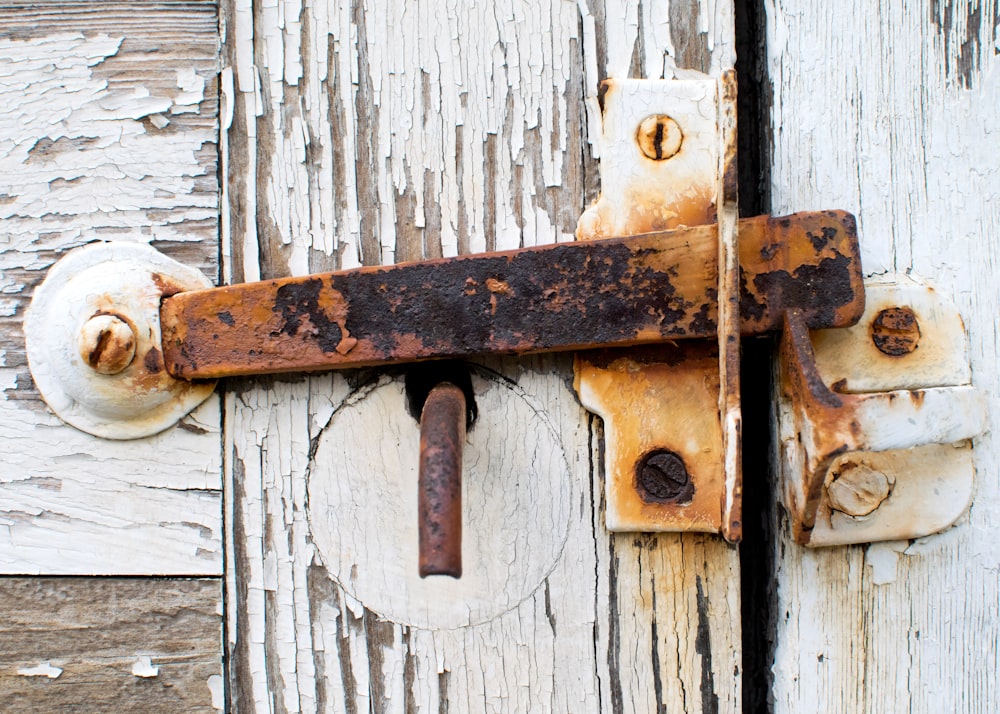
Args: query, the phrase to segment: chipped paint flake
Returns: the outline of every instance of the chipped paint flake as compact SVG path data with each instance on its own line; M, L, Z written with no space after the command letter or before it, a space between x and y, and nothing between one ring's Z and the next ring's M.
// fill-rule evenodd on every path
M886 585L895 581L897 577L897 566L900 554L904 552L909 545L908 541L887 541L870 544L865 552L865 563L871 570L871 582L876 585Z
M177 87L182 91L173 98L173 105L170 110L172 114L199 112L200 103L204 100L205 79L197 74L194 68L185 68L177 71Z
M211 704L213 708L222 711L225 703L224 690L224 682L221 675L215 674L209 677L207 681L207 685L210 691L211 699Z
M32 667L24 667L17 670L18 675L29 677L46 677L50 679L55 679L61 676L63 669L52 665L48 662L45 662Z
M159 672L159 667L152 664L150 656L146 655L140 655L132 665L131 672L134 676L142 678L150 678L158 676Z

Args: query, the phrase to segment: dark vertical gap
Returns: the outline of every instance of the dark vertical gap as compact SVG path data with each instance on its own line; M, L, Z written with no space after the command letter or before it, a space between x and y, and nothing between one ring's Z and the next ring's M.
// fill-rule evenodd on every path
M775 644L775 588L774 530L771 526L777 495L774 476L777 466L772 460L774 434L771 407L774 340L769 337L743 340L741 362L741 396L743 416L743 540L740 549L741 579L742 670L743 711L747 714L764 714L771 711L772 666ZM735 10L738 87L738 113L739 197L741 214L747 216L764 214L770 211L771 87L767 73L764 8L761 0L736 0Z

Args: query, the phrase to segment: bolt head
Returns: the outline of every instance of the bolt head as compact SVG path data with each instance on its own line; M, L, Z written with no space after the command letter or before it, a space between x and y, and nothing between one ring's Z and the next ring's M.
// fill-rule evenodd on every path
M886 355L896 357L903 356L912 352L916 349L921 335L918 322L915 313L908 307L892 307L880 311L871 324L871 339L878 350Z
M639 462L636 472L636 487L643 500L654 503L676 503L682 505L691 502L694 494L694 487L683 460L677 453L666 449L656 449L646 454Z
M827 486L827 492L831 508L853 517L867 516L876 510L891 494L893 484L886 475L863 464L848 462L841 466L835 474L833 479Z
M660 114L647 117L639 125L636 136L636 140L641 151L647 158L658 161L668 159L677 154L682 146L683 134L680 127L676 121L667 115Z
M136 337L130 324L120 316L111 314L97 314L90 318L82 327L79 338L79 352L85 363L100 374L111 375L120 373L132 363L136 349Z

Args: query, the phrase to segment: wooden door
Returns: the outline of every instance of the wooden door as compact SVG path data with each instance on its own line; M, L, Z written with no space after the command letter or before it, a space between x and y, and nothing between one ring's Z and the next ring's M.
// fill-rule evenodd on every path
M416 578L415 517L405 496L415 477L415 422L404 407L403 369L235 380L177 427L152 438L115 443L78 433L50 414L30 381L19 324L32 292L59 254L93 240L143 241L225 283L570 240L578 217L600 191L591 142L598 130L597 84L604 77L662 77L696 70L717 76L741 49L744 141L744 206L777 213L837 207L858 213L867 272L914 270L956 299L968 323L976 384L996 396L996 229L999 164L988 141L997 134L996 3L959 0L890 8L858 2L824 9L809 3L607 2L346 2L311 0L101 2L0 3L0 450L0 710L7 711L637 711L990 711L996 703L997 559L989 529L997 496L997 450L989 433L978 440L976 505L953 530L916 542L810 551L791 542L761 429L746 448L748 541L740 551L712 535L609 534L602 525L602 424L580 408L568 356L474 360L471 366L481 418L467 442L466 577L451 584ZM768 397L752 390L768 367L768 347L748 344L747 431L767 423Z
M741 697L738 551L709 536L610 536L601 525L601 426L575 400L569 357L477 361L473 368L482 420L470 436L467 575L460 583L428 585L415 578L415 556L395 551L412 522L392 490L414 468L414 423L402 407L400 370L231 381L203 408L160 436L129 442L99 441L60 423L43 404L29 377L20 326L31 292L61 253L94 240L143 241L226 282L569 240L580 212L597 196L597 171L589 142L599 121L595 90L603 76L670 76L677 67L716 74L733 63L733 20L729 8L680 2L673 9L564 2L490 4L286 2L2 3L3 289L3 535L0 547L5 609L19 613L3 639L0 691L5 711L118 709L271 711L444 710L566 711L735 710Z
M601 424L582 409L572 389L572 360L560 357L474 360L472 371L480 417L466 443L464 576L459 582L417 578L415 489L417 424L404 407L403 369L230 382L225 398L229 629L232 703L240 711L733 711L739 709L741 660L738 551L717 538L703 535L610 535L602 525ZM726 6L682 2L675 7L516 0L484 3L231 3L222 10L226 57L223 174L226 180L223 227L226 278L236 281L572 240L578 216L598 194L597 169L589 142L597 130L596 86L603 76L669 76L677 66L718 74L733 58L733 18Z
M770 208L776 213L836 205L858 215L864 268L869 275L895 271L921 277L957 303L970 337L973 383L988 395L992 424L996 424L998 386L996 306L1000 292L996 271L1000 217L1000 162L995 151L1000 101L1000 69L997 58L998 5L964 0L905 3L850 2L833 5L778 0L765 3L765 44L771 91L766 114L770 138ZM918 540L812 551L792 543L781 510L774 515L768 572L775 589L768 611L774 646L763 658L773 662L770 700L775 712L838 711L893 712L996 711L1000 697L995 677L999 626L996 540L991 533L1000 489L998 447L991 430L975 440L976 489L972 509L947 532Z

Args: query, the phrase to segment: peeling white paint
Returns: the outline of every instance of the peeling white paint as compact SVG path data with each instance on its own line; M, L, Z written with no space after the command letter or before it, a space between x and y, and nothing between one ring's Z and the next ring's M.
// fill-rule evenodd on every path
M223 711L225 703L224 688L224 681L221 675L216 674L210 676L207 681L207 685L210 691L212 708Z
M884 585L895 582L897 578L897 564L901 553L905 552L909 544L908 541L885 541L869 545L865 551L865 563L871 570L870 578L873 585Z
M50 679L55 679L61 676L63 669L52 665L47 661L38 665L31 667L18 668L17 673L22 676L31 677L46 677Z
M778 621L773 693L775 714L805 711L986 711L1000 698L994 663L1000 655L996 533L1000 499L1000 368L996 359L1000 292L995 269L1000 253L1000 156L993 150L1000 133L1000 57L995 55L995 0L943 0L939 2L810 4L792 0L769 0L766 4L768 71L773 84L772 213L842 207L858 215L863 265L867 273L895 272L920 274L957 303L968 333L973 385L988 395L989 429L974 441L975 490L972 508L952 529L906 548L920 557L903 557L891 546L836 549L828 553L806 552L786 538L776 546L778 613L794 615ZM963 54L974 68L966 83L958 67ZM949 496L933 488L923 495L930 500Z
M148 227L147 211L160 209L165 227L185 220L210 218L216 214L216 195L195 191L195 180L206 172L196 152L213 139L211 131L194 129L173 134L168 138L147 131L140 119L168 111L174 103L171 97L153 95L147 87L114 88L99 72L102 63L116 56L123 38L67 33L26 40L0 38L0 133L0 195L10 197L0 203L0 219L4 220L6 260L0 259L0 269L12 260L25 261L13 251L27 252L46 249L68 234L79 240L84 231Z
M214 188L215 162L203 149L217 141L211 114L191 115L164 124L179 87L149 69L149 55L137 56L133 39L155 41L155 21L146 26L134 25L135 36L99 31L100 22L84 30L6 33L0 41L0 313L16 319L6 322L0 340L3 366L0 370L0 441L5 455L0 470L0 574L152 574L219 575L222 570L220 501L219 402L214 396L184 428L126 445L101 441L62 424L39 402L27 378L20 325L27 298L59 251L100 238L137 241L193 242L216 237L217 193ZM198 58L196 47L215 48L213 20L201 25L187 24L189 41L183 43L184 61L206 77L217 62L208 49ZM178 59L177 47L159 47L158 61L169 63ZM56 12L49 12L42 25L67 27Z
M142 678L150 678L158 676L159 672L159 667L152 664L150 656L146 655L139 655L136 660L132 665L131 672L134 676Z

